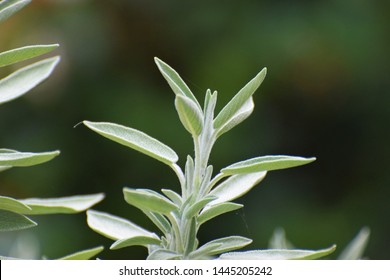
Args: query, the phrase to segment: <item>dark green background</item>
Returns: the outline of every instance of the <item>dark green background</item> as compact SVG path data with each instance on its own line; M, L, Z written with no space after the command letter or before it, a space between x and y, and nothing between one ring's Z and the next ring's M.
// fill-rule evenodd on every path
M237 161L260 155L282 154L318 157L317 161L309 165L289 170L270 172L262 183L238 201L245 204L244 209L217 218L200 229L200 242L205 243L213 238L239 234L255 239L248 249L265 248L274 229L280 226L285 229L289 238L297 247L317 249L337 243L339 253L362 226L370 226L371 238L365 255L373 259L389 259L388 247L390 243L390 169L389 129L390 117L390 31L389 2L363 0L303 1L171 1L124 0L102 1L35 1L0 26L0 51L36 43L60 43L61 47L54 52L62 57L61 62L49 80L24 97L0 107L0 146L25 151L61 150L61 156L44 165L10 170L0 175L1 194L21 198L34 196L46 197L105 192L107 198L94 208L130 219L149 229L155 229L138 210L126 204L122 198L122 186L158 189L165 188L179 189L176 177L167 166L105 139L82 126L72 127L83 120L114 122L140 129L178 151L181 167L188 153L193 154L191 138L181 125L173 105L174 95L154 64L153 56L160 57L179 72L202 103L206 89L219 90L217 111L247 82L264 67L269 68L266 80L255 95L256 109L248 120L218 140L211 157L215 170ZM1 235L0 242L3 254L10 249L9 240L37 240L42 255L54 258L82 249L102 244L108 248L112 242L88 229L83 213L76 215L58 215L37 217L40 226L20 234ZM99 256L104 259L137 259L145 257L146 250L137 246L116 251L107 250ZM11 67L0 70L3 76L11 72Z

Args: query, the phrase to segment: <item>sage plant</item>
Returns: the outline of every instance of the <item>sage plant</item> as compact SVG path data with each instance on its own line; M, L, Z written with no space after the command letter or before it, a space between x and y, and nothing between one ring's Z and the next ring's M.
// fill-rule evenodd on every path
M240 90L215 117L217 91L207 90L203 107L176 71L159 59L154 58L158 68L175 94L175 106L181 122L194 140L194 156L187 155L184 171L177 163L179 158L173 149L139 130L112 123L83 121L88 128L113 141L145 154L169 166L177 176L180 187L180 193L170 189L162 189L161 193L149 189L124 187L123 194L126 202L142 211L155 225L159 232L153 232L143 228L125 219L103 212L92 210L87 210L87 223L93 230L115 241L110 248L115 249L136 245L145 246L148 251L148 259L312 259L322 257L334 251L335 246L320 250L272 249L267 250L235 251L249 245L253 240L239 236L231 236L219 238L200 245L197 236L201 226L219 215L239 209L244 206L233 201L247 193L265 177L269 171L294 167L310 163L316 159L295 156L277 155L256 157L232 164L222 169L214 176L213 166L209 164L210 153L217 139L250 116L254 109L253 95L266 77L266 68L262 70Z

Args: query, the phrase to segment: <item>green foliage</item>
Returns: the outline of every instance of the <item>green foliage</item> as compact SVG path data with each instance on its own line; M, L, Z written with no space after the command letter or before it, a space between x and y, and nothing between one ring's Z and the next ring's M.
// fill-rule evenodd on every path
M66 213L68 214L82 212L99 202L104 198L104 194L95 194L93 195L82 195L78 196L44 199L40 198L16 199L10 197L0 196L0 231L11 231L27 229L38 225L26 216L33 215ZM0 80L0 104L13 100L23 95L49 77L59 61L60 57L53 57L33 63L14 72L8 76ZM13 167L22 167L31 166L47 162L59 155L60 151L43 152L39 153L21 152L10 149L0 149L0 172L7 170ZM0 53L0 67L4 67L10 65L45 54L57 48L59 44L53 44L49 45L39 45L23 47ZM22 8L31 1L28 0L5 0L0 2L0 21L4 20ZM93 257L104 248L99 247L93 249L80 252L65 257L62 259L87 259ZM7 257L0 257L0 259L7 259Z
M227 259L313 259L328 255L335 250L335 246L316 251L279 249L233 252L250 244L252 240L239 236L221 237L200 246L197 235L202 224L222 214L242 207L243 205L230 202L247 193L265 177L268 171L288 168L303 165L311 162L316 159L282 155L258 157L239 162L222 169L217 175L213 177L213 167L208 162L212 148L218 137L246 119L252 113L254 105L252 96L264 80L266 73L265 68L240 90L214 119L214 111L217 99L217 93L207 89L203 110L189 88L176 71L160 59L154 58L158 68L175 94L175 106L183 126L193 137L195 153L194 158L188 155L184 171L176 164L178 157L173 150L155 139L137 130L112 123L83 121L85 125L102 136L143 153L172 167L178 177L182 193L178 194L172 190L163 189L161 194L153 190L123 188L125 202L139 209L152 221L162 233L158 234L144 229L125 219L108 214L91 210L87 211L89 226L97 232L116 241L110 248L115 249L136 245L145 246L148 250L148 259L210 259L214 258Z

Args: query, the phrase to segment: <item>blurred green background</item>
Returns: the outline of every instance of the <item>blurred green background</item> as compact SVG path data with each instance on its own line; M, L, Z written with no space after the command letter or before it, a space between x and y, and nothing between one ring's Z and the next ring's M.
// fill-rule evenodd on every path
M309 165L289 170L270 172L265 180L239 201L246 205L243 209L220 217L202 227L199 235L201 243L228 235L243 235L255 240L247 249L265 248L275 228L281 226L286 230L288 237L296 247L318 249L336 243L338 247L333 259L364 225L371 228L371 238L365 255L372 259L390 259L388 249L390 242L390 125L390 30L390 1L350 0L305 1L180 1L120 0L104 1L34 0L30 5L0 25L0 51L32 44L60 43L61 47L54 52L62 57L61 63L47 81L22 98L0 106L0 146L25 151L61 150L61 156L46 164L28 168L14 168L0 175L1 194L18 198L33 197L47 197L104 192L107 198L94 208L130 219L149 229L154 229L140 211L126 204L122 197L122 186L159 189L166 188L179 189L175 175L163 164L101 137L82 126L72 127L83 120L109 121L140 129L176 150L182 167L188 153L193 154L191 139L179 121L173 105L174 95L154 64L153 56L160 57L179 72L202 103L206 89L219 90L217 111L222 108L238 90L264 67L268 68L267 78L255 96L256 109L250 118L217 141L210 161L216 170L237 161L260 155L282 154L318 157L317 161ZM143 259L147 251L139 246L115 251L108 250L111 241L90 230L86 225L85 213L75 215L59 215L36 217L39 227L19 233L2 234L0 240L1 254L20 255L20 247L32 249L24 253L34 258L42 254L51 259L71 252L103 244L107 249L99 256L104 259ZM0 73L3 77L15 69L5 68Z

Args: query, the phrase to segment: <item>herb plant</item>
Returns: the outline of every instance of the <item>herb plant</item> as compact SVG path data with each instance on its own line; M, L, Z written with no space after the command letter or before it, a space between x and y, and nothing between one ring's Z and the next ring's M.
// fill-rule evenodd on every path
M162 189L161 193L148 189L124 187L123 192L125 201L143 212L159 229L158 233L147 230L125 219L103 212L92 210L87 210L87 223L93 230L115 241L109 249L116 249L137 245L145 246L148 250L148 259L314 259L327 255L335 250L335 246L320 250L273 249L231 252L242 248L253 242L249 238L238 236L222 237L201 245L198 241L197 234L203 224L220 215L241 208L242 204L231 202L248 192L263 179L269 171L299 166L312 162L316 158L280 155L256 157L229 165L213 176L213 167L208 161L213 147L217 139L250 116L254 109L253 95L266 77L266 68L262 70L238 92L226 106L215 116L214 111L217 100L217 91L207 90L203 107L176 71L159 59L154 58L158 68L175 94L175 106L182 124L192 137L194 144L194 156L188 155L184 171L177 165L178 157L174 150L157 140L138 130L113 123L84 121L84 125L101 135L113 141L143 153L169 166L176 173L180 186L180 193L167 189Z
M56 198L38 198L20 199L4 196L0 196L0 232L21 230L33 227L38 225L27 216L34 215L66 213L66 214L82 212L89 208L103 199L104 194L94 194L92 195L84 195ZM14 72L8 76L0 80L0 104L6 103L23 95L43 81L50 75L58 63L60 59L59 57L53 57L33 63ZM37 153L25 152L21 152L9 149L0 149L0 172L15 167L25 167L40 164L51 160L59 155L60 151L53 151ZM28 46L7 51L0 53L0 67L4 67L10 65L48 53L58 47L57 43L50 45L38 45ZM5 0L0 2L0 21L4 20L28 4L31 0ZM66 256L60 259L89 259L102 251L103 247L97 247ZM8 258L0 256L0 260Z

